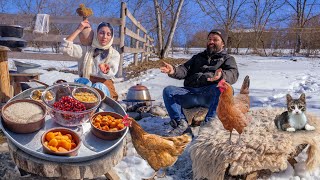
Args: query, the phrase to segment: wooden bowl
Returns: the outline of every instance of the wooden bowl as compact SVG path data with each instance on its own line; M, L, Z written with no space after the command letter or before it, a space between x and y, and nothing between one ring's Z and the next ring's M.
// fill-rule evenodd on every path
M53 128L48 130L44 132L41 138L41 143L43 148L43 152L47 154L49 154L61 156L77 156L79 148L80 148L81 144L81 139L79 135L74 131L70 129L61 127L56 127L58 128ZM68 151L64 152L56 152L52 150L47 146L45 144L46 138L46 134L50 133L48 132L61 132L62 135L70 134L71 135L73 140L76 145L74 148ZM59 146L60 145L56 146L59 147Z
M42 103L35 100L29 99L22 99L18 100L10 101L2 107L2 114L3 120L5 127L9 129L11 131L17 133L31 133L36 131L40 129L44 126L45 122L45 119L47 112L46 108ZM17 109L20 107L21 111ZM32 110L33 114L30 112Z
M91 128L91 132L97 137L101 139L108 140L114 140L119 138L122 137L125 132L127 127L124 127L123 129L116 131L108 131L102 130L98 128L97 128L93 125L93 121L96 117L96 116L100 115L104 116L109 115L117 119L123 119L123 116L119 114L112 112L97 112L99 113L95 113L90 119Z

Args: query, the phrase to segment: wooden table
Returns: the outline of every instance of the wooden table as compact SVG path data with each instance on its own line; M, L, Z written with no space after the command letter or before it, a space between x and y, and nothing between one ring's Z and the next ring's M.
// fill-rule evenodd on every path
M9 73L10 79L10 84L13 86L14 90L14 95L16 95L20 93L21 91L21 87L20 83L23 82L28 82L32 79L39 80L39 78L42 73Z
M79 179L90 178L88 179L99 177L102 175L105 175L107 179L116 180L120 179L118 175L115 172L113 168L116 165L121 161L125 153L126 138L125 137L119 145L109 152L95 159L82 162L73 163L63 162L65 163L58 162L54 162L41 159L28 154L23 151L15 146L9 139L8 141L9 151L13 160L18 167L25 171L45 177L53 177L71 179Z

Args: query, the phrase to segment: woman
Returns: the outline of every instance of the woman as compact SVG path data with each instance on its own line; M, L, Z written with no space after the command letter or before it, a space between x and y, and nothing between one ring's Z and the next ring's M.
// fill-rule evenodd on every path
M79 72L79 76L89 79L93 83L102 83L107 86L110 92L111 96L114 100L118 100L118 95L115 90L113 80L118 70L120 59L120 54L112 46L114 36L113 27L108 23L103 22L98 25L97 31L94 35L91 46L83 46L77 45L73 43L74 40L83 30L91 27L88 20L84 20L73 33L63 40L62 45L62 52L69 55L69 56L81 59L78 70Z

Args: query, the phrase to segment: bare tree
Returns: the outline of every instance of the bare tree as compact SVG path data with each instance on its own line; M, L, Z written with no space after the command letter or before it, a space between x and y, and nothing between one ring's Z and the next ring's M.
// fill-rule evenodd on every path
M228 39L230 30L231 30L240 16L241 8L246 4L247 0L197 0L197 2L204 13L205 13L209 16L216 22L218 26L222 26L222 29L224 29L226 33L226 39ZM226 47L229 47L229 46L227 42L226 43ZM228 48L229 52L231 50Z
M295 15L295 19L294 19L296 27L295 26L296 32L296 38L295 53L300 53L302 42L302 37L303 31L305 27L307 22L316 17L319 16L319 12L315 12L315 9L320 9L315 7L319 6L320 5L316 3L319 1L315 0L286 0L286 1L290 7L294 10Z
M15 1L16 4L19 12L23 14L37 14L41 12L45 7L46 1L44 0L22 0L18 1Z
M177 8L176 10L172 10L175 6L176 2L175 0L170 0L169 5L168 7L171 9L170 13L172 14L170 15L174 15L172 19L173 21L169 23L170 29L169 33L166 39L165 38L165 34L163 26L164 21L163 19L165 10L161 7L158 1L159 0L154 0L154 4L156 17L157 23L157 27L158 47L158 51L160 59L167 57L168 53L168 50L172 42L173 38L177 25L178 21L181 11L184 0L179 0L178 3Z
M6 12L8 7L7 6L9 5L9 1L7 0L0 0L0 12Z
M258 47L258 44L263 42L262 37L266 27L271 20L272 15L276 13L285 3L285 1L277 0L253 0L249 3L252 11L249 11L248 19L250 20L250 24L252 25L254 33L254 43L253 47L256 51ZM264 46L264 44L261 45Z

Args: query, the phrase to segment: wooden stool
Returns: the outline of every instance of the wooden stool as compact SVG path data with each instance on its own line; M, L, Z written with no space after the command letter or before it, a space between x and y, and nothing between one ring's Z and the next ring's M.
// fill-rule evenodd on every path
M119 163L122 159L124 155L125 149L126 138L124 138L122 142L116 147L112 150L104 155L98 157L94 159L81 162L70 163L66 162L54 162L38 158L26 153L20 149L15 146L10 140L7 140L11 156L16 165L23 170L30 173L45 177L53 177L69 179L82 179L87 178L91 179L105 175L107 179L115 180L119 180L119 177L113 169L113 167Z

